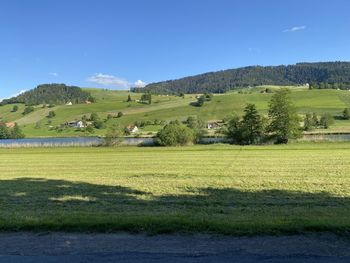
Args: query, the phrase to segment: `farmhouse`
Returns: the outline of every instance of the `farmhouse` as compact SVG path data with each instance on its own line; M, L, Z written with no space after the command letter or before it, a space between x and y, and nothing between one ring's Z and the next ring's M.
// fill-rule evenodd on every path
M71 122L67 122L61 125L62 126L66 126L74 128L84 128L85 126L83 122L84 121L69 121Z
M220 128L220 126L218 122L208 122L207 127L209 129L216 129Z
M137 133L139 130L137 126L135 125L130 125L126 127L126 131L130 133Z

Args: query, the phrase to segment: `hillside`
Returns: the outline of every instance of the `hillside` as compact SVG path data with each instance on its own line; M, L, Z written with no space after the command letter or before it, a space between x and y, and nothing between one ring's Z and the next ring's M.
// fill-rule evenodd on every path
M243 87L265 85L302 85L308 83L350 83L350 62L322 62L318 63L299 63L294 65L268 66L264 67L260 66L253 66L207 73L199 75L187 77L175 80L170 80L156 83L152 83L143 88L134 88L133 91L138 92L149 92L157 94L203 93L221 93Z
M40 105L35 107L35 111L25 116L21 114L26 106L17 103L20 109L16 112L12 112L13 105L7 105L0 107L0 121L6 122L15 121L20 125L27 137L43 137L86 136L105 135L108 128L115 123L125 126L138 122L149 122L141 130L141 135L151 135L158 131L162 126L158 124L154 125L155 120L158 123L173 120L184 120L189 116L197 116L206 121L223 119L233 113L242 114L245 103L254 103L262 114L267 114L268 102L274 93L261 93L267 86L220 94L215 94L212 101L204 103L203 107L195 107L190 104L196 100L195 95L187 94L184 98L177 96L157 95L153 96L151 105L143 104L137 101L142 95L123 91L116 91L97 89L84 89L83 91L90 93L96 99L96 103L90 104L57 105L53 108L44 108ZM309 112L315 112L319 115L327 112L339 117L345 107L350 107L350 92L348 91L326 89L322 90L310 90L299 87L289 87L292 91L291 96L300 115ZM86 133L73 128L69 128L61 130L52 128L69 121L80 120L84 115L89 116L94 112L98 113L102 120L106 120L109 114L115 117L105 121L106 128L100 129L95 129L93 133ZM343 131L350 132L350 121L342 120L336 120L335 124L327 131L338 132ZM56 116L52 118L47 118L49 111L55 111ZM115 118L118 112L123 112L123 117ZM132 101L127 103L127 98L130 93ZM279 88L268 86L272 90Z
M0 104L3 105L17 103L23 103L27 105L52 104L64 104L68 102L80 103L84 102L89 99L90 95L88 92L84 91L80 88L75 86L67 86L64 84L44 84L38 86L34 89L23 93L15 97L5 100L3 100Z

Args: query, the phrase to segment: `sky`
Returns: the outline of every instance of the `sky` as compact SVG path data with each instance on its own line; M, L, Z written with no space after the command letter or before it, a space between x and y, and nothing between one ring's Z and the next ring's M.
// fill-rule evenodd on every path
M148 83L177 78L207 72L252 65L270 65L293 64L299 62L334 61L350 61L350 1L344 0L160 0L0 0L0 98L6 98L45 83L62 83L84 87L96 87L114 89L127 89L133 86L141 87Z

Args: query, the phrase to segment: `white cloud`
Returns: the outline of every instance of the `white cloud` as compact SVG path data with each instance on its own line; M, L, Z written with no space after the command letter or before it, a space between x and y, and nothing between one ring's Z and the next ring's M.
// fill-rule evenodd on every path
M305 25L301 25L303 26L295 26L291 28L285 30L282 32L294 32L304 30L307 28Z
M136 80L138 81L134 82L133 86L138 88L142 88L146 86L147 84L147 83L141 80Z
M100 73L97 73L87 79L88 82L96 83L97 84L109 86L113 86L127 88L129 85L128 81L125 80L121 78L111 75L104 74Z
M99 84L99 85L112 86L119 88L141 87L147 86L146 85L146 83L141 80L137 80L137 81L133 83L126 80L122 78L117 77L117 76L100 73L96 73L88 78L87 79L88 82Z
M51 75L49 76L57 77L58 75L59 74L55 72L51 72L47 74Z

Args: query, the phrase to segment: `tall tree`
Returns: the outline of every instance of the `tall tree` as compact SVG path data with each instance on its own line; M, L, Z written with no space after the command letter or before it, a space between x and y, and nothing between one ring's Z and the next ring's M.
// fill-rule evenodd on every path
M288 143L289 139L299 137L301 133L300 129L299 120L296 110L289 96L290 91L286 89L279 90L273 95L269 104L269 108L268 115L270 119L270 124L267 130L275 136L276 140L275 142L279 144L282 143Z
M350 112L349 108L345 108L343 112L343 117L345 120L349 120L350 118Z
M16 122L15 125L12 129L11 131L10 129L10 137L13 139L20 139L25 138L25 136L21 129L20 128Z
M245 113L243 117L242 124L243 132L244 132L243 136L248 144L253 144L259 142L263 134L263 130L262 119L257 110L254 104L249 104L245 107L244 111Z

